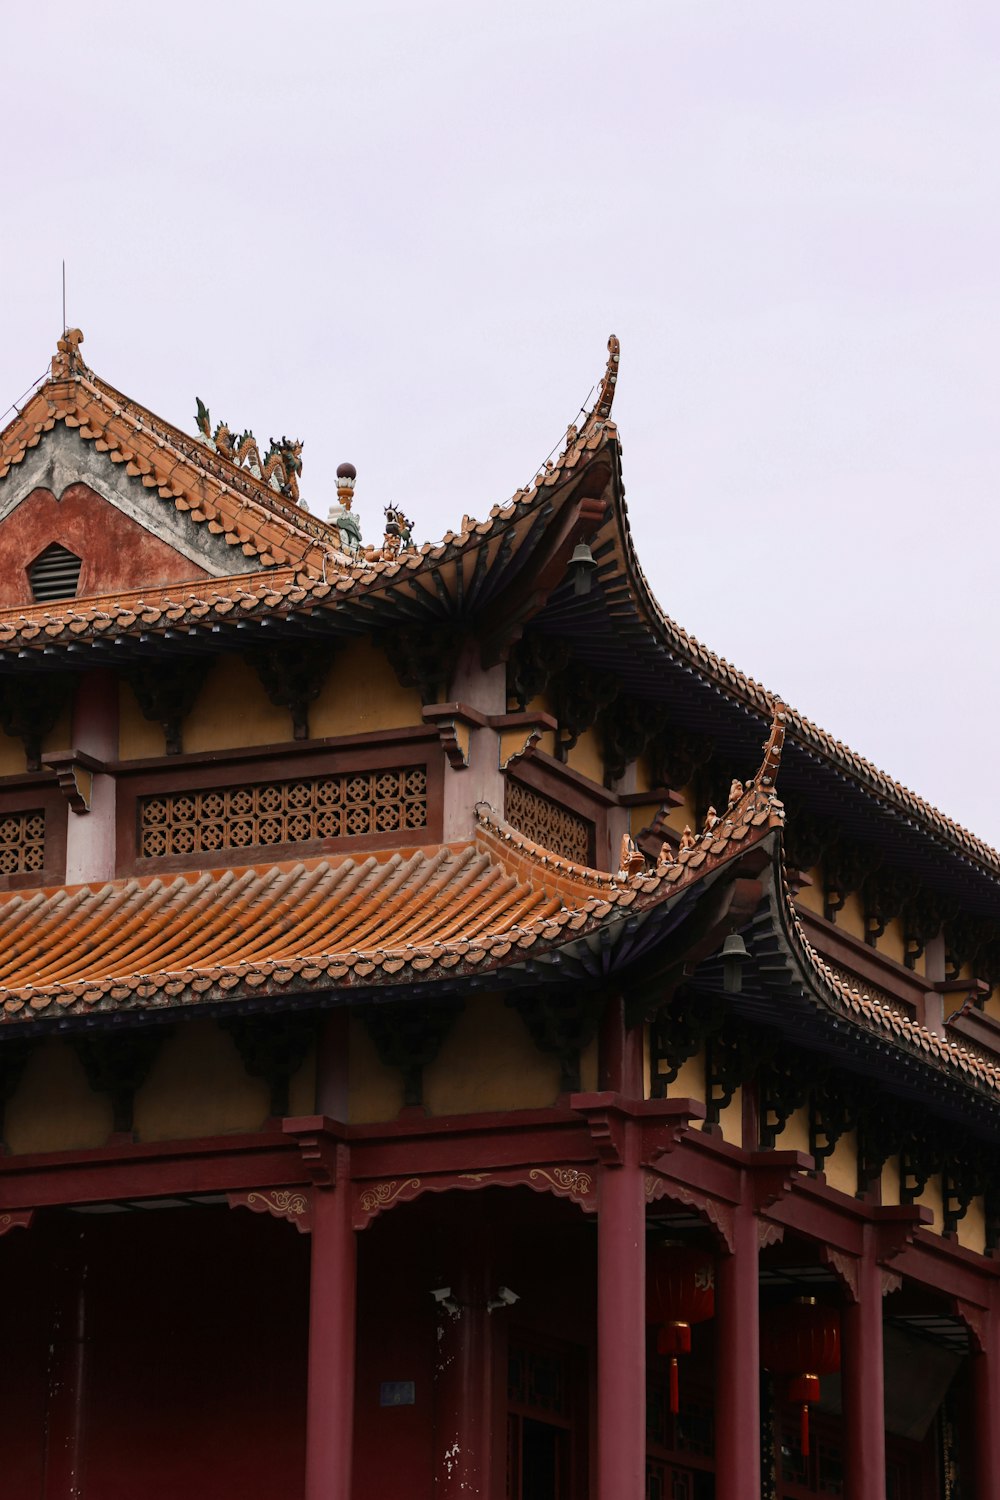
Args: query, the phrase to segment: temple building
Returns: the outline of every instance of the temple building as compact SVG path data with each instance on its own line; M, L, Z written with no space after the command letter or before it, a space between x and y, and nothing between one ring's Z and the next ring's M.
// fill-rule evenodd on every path
M353 466L304 468L302 445L215 425L204 402L185 432L110 386L85 363L80 330L65 330L47 377L0 436L0 1490L15 1500L631 1500L1000 1500L1000 856L688 636L652 598L630 540L613 403L620 355L614 338L595 404L531 486L431 545L414 541L417 498L368 503Z

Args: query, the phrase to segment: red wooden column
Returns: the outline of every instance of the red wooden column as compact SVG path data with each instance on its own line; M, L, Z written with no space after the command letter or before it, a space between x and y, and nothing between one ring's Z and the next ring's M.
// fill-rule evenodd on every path
M78 1500L84 1493L84 1428L85 1394L86 1283L85 1238L80 1232L75 1238L69 1257L60 1268L49 1360L43 1492L44 1500Z
M972 1357L974 1444L974 1459L975 1467L974 1490L977 1500L1000 1500L1000 1313L995 1303L983 1321L979 1350Z
M491 1314L488 1309L489 1281L486 1263L470 1249L470 1258L462 1272L454 1277L447 1305L440 1305L434 1388L434 1500L481 1500L491 1495L492 1447L493 1354Z
M760 1378L758 1263L758 1220L749 1202L743 1202L734 1211L732 1252L720 1255L717 1264L716 1303L716 1350L715 1373L716 1399L715 1442L717 1500L760 1500Z
M883 1321L881 1270L876 1257L876 1234L873 1226L865 1226L864 1253L858 1261L857 1301L846 1300L842 1310L842 1375L843 1407L846 1431L846 1500L885 1500L885 1476Z
M356 1239L352 1224L348 1149L336 1147L336 1170L331 1185L314 1188L311 1264L305 1500L351 1500L356 1332Z
M643 1500L645 1491L646 1413L645 1258L645 1203L644 1174L639 1164L640 1126L631 1122L623 1125L620 1165L607 1165L601 1170L598 1228L598 1283L597 1458L598 1478L596 1500Z

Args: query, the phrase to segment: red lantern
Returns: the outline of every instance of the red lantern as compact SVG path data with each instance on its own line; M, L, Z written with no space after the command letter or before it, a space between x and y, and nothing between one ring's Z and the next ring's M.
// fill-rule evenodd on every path
M658 1326L658 1352L669 1357L669 1410L675 1417L679 1411L678 1356L691 1352L691 1325L712 1318L714 1311L714 1265L712 1257L706 1252L686 1246L661 1245L650 1249L647 1259L647 1322Z
M788 1399L801 1406L800 1435L802 1456L809 1457L809 1405L820 1398L820 1375L837 1373L840 1368L840 1324L838 1310L817 1304L816 1298L802 1297L789 1304L772 1310L761 1321L761 1356L763 1365L773 1373L789 1376Z

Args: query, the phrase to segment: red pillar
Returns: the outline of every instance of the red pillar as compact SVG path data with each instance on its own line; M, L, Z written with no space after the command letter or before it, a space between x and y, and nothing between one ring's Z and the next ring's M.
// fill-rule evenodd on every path
M68 1261L60 1268L57 1306L55 1312L50 1350L45 1439L44 1500L80 1500L84 1493L84 1427L86 1308L86 1276L85 1243L82 1234L77 1237Z
M598 1479L596 1500L642 1500L645 1494L646 1410L645 1302L645 1197L643 1173L638 1163L638 1139L635 1125L626 1128L626 1147L621 1165L604 1167L601 1178L598 1232L598 1348L597 1396L598 1416Z
M490 1293L486 1265L477 1258L452 1280L450 1307L440 1305L434 1389L435 1476L434 1500L481 1500L491 1494L493 1363L491 1314L486 1307Z
M760 1377L758 1274L758 1221L749 1204L740 1204L734 1212L733 1252L720 1255L717 1264L716 1303L716 1359L715 1364L716 1410L715 1435L717 1500L760 1500Z
M881 1270L876 1258L874 1231L866 1227L864 1252L858 1263L858 1297L856 1301L845 1301L842 1312L842 1377L843 1407L846 1431L846 1500L885 1500L884 1384Z
M314 1189L310 1302L305 1500L351 1500L356 1329L356 1242L352 1222L347 1148L338 1146L335 1186Z
M972 1363L975 1464L974 1492L978 1500L1000 1500L1000 1315L995 1307L986 1316L981 1349L973 1355Z

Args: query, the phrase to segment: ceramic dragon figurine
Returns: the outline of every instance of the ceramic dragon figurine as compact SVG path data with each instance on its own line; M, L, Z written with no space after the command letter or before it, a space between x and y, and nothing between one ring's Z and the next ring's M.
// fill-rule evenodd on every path
M267 453L262 457L254 434L247 429L237 438L225 422L219 423L213 431L208 407L196 396L197 409L195 419L201 441L230 462L268 485L270 489L297 504L300 500L298 478L302 469L302 443L283 436L280 441L272 439Z

